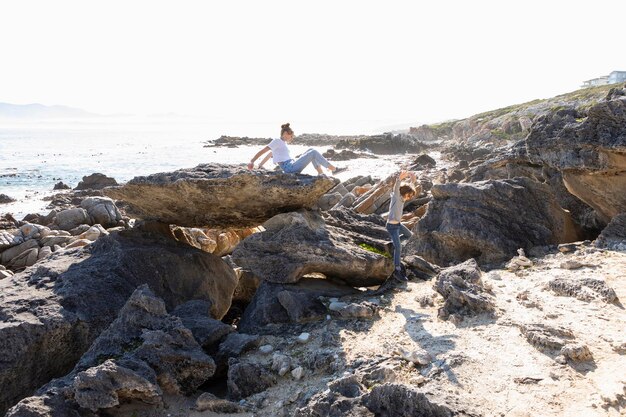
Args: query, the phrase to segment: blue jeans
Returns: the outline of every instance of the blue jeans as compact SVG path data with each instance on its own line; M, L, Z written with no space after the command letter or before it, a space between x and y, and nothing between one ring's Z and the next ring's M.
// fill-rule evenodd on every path
M280 162L279 165L285 173L301 173L310 162L317 169L320 165L326 168L328 168L330 164L317 150L309 149L301 155L298 159L294 161L293 159L286 161Z
M387 223L386 226L387 230L391 237L394 248L393 259L394 257L394 265L396 269L401 269L401 249L400 234L408 238L412 237L412 232L406 227L400 223L395 224L393 223Z

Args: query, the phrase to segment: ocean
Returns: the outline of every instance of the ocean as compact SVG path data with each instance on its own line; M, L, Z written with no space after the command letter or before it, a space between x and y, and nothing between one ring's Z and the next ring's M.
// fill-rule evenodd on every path
M150 121L133 120L92 121L0 122L0 194L5 194L18 201L0 205L0 215L11 213L19 220L29 213L46 214L49 210L43 198L58 192L52 190L55 183L61 181L73 188L87 175L98 172L114 178L121 183L138 176L193 167L201 163L216 162L231 164L246 164L260 148L256 147L224 148L205 148L206 143L223 135L258 137L276 137L281 124L257 123L213 123L179 120L175 121L165 120ZM335 163L339 166L348 166L349 170L338 175L343 180L356 175L372 175L382 177L390 174L404 158L396 156L374 159L360 159ZM351 134L373 134L381 131L355 126L353 131L347 131L346 126L319 125L315 132L316 125L307 126L306 133ZM309 147L295 144L290 146L292 156L298 155ZM310 165L303 173L315 175L315 171ZM317 147L322 153L329 147ZM274 166L270 162L265 166L270 169Z

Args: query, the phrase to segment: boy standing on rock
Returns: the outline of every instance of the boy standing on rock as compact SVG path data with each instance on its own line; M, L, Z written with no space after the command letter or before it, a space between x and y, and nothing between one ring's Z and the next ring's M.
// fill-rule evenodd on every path
M391 194L391 198L389 212L386 227L391 237L394 248L393 255L395 269L392 276L399 281L404 282L408 281L407 277L402 273L401 264L401 249L400 234L408 238L412 235L411 231L400 222L403 214L404 203L415 196L416 192L414 185L416 181L415 173L401 170L395 181L393 190ZM411 185L407 184L402 184L402 180L409 176L411 177Z

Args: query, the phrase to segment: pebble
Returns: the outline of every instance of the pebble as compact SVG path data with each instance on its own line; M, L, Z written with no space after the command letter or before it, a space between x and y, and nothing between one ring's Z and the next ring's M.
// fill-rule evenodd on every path
M302 378L304 369L300 366L298 366L298 367L292 370L291 373L293 377L295 380L299 380Z
M304 332L298 336L297 341L298 343L305 344L310 340L310 334L306 332Z
M273 352L274 349L272 345L264 345L259 348L259 351L264 354L268 354L272 352Z

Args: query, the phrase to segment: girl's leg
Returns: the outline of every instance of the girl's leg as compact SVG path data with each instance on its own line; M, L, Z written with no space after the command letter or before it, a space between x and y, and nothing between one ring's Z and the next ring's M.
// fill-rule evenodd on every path
M300 173L310 162L314 165L318 173L322 173L320 165L328 168L332 165L317 151L313 149L310 149L305 152L296 160L291 164L290 172L295 173Z
M400 233L400 229L399 224L390 224L388 223L386 228L389 233L391 237L394 248L393 255L394 265L396 270L401 270L401 252Z

